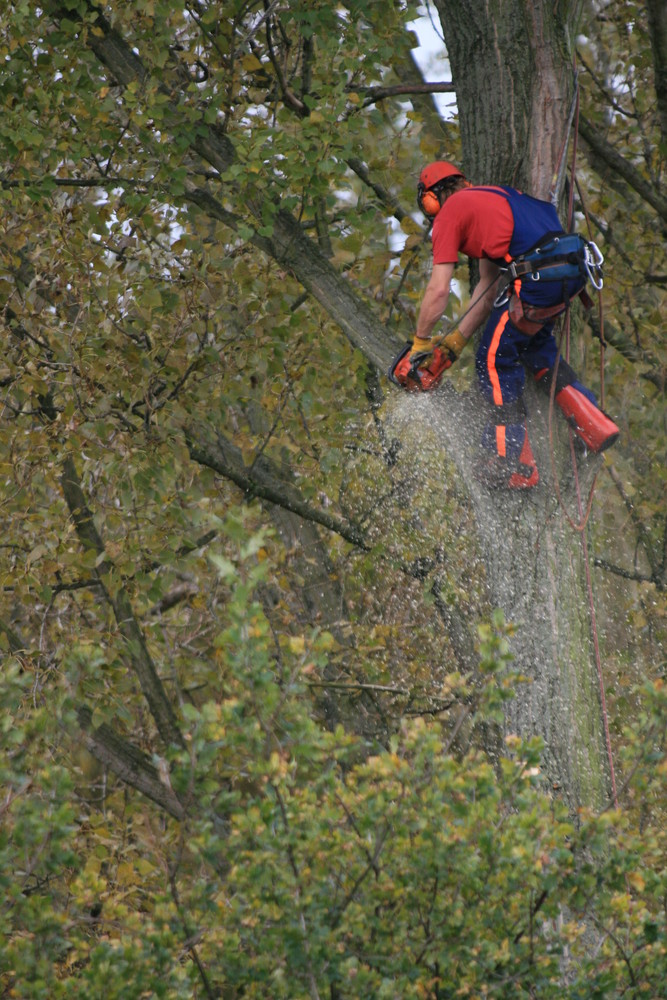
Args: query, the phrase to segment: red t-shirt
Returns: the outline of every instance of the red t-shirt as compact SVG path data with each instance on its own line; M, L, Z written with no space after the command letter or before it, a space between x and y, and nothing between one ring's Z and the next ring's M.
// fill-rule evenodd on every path
M503 259L508 251L514 228L514 220L510 206L506 198L487 189L481 190L472 187L460 190L449 196L435 218L432 230L433 264L457 263L459 252L473 258Z

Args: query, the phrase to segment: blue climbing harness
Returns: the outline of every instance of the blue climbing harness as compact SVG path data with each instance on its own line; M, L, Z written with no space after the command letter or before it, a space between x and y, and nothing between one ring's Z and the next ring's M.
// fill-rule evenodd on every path
M569 281L578 278L588 278L598 291L603 285L602 265L604 258L596 244L586 240L578 233L568 234L561 232L548 234L535 248L514 258L503 268L512 280L522 277L527 277L533 281Z

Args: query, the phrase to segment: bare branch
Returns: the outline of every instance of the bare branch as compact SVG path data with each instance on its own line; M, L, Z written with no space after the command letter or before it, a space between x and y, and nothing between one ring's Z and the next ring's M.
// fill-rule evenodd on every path
M182 821L186 810L171 786L148 756L127 740L116 733L108 724L104 723L96 728L92 728L92 713L88 707L82 705L77 712L78 721L81 728L84 745L90 754L125 783L141 792L175 818Z
M597 557L592 561L595 566L620 577L624 579L636 582L650 583L654 583L655 581L652 575L624 569L600 557Z
M266 33L267 46L270 60L277 78L285 104L302 116L308 116L308 109L302 100L295 95L289 86L273 44L273 37L271 27L271 20L269 16L266 19Z
M620 477L614 466L606 466L608 473L620 496L628 513L636 532L637 539L644 551L651 570L651 576L643 577L639 574L626 577L630 579L643 580L656 584L660 589L665 587L665 569L664 560L658 561L653 543L647 528L641 519L631 499L626 492ZM625 576L620 570L614 569L609 565L604 567Z
M80 541L85 549L94 551L98 557L95 573L106 599L113 611L119 629L126 641L131 662L160 734L165 744L183 746L183 739L173 708L148 650L143 633L134 615L128 595L123 586L114 591L107 585L114 566L106 554L103 541L98 532L81 487L73 458L68 454L63 463L63 472L60 479L61 487Z
M387 86L364 86L356 87L352 84L345 89L350 92L355 92L366 95L366 103L371 103L385 98L406 95L428 95L436 93L456 93L456 86L451 82L425 83L427 82L415 83L406 82L397 85Z
M398 221L405 219L409 215L401 207L396 198L383 186L372 180L369 170L363 162L356 157L351 157L346 161L348 165L361 180L375 192L382 204L387 207Z
M580 115L579 122L579 132L593 152L604 161L607 166L635 190L638 195L654 209L663 220L667 221L667 199L658 192L625 157L621 156L597 129L584 117Z
M649 370L642 373L642 377L653 384L660 392L664 392L666 374L663 365L652 353L636 344L618 327L608 320L604 322L604 339L627 360L634 364L646 365ZM595 335L599 338L601 334L599 318L592 312L587 315L586 320Z
M355 526L308 504L293 485L286 480L265 456L253 464L252 470L245 465L240 450L219 433L216 444L206 441L194 427L185 427L184 431L190 456L195 461L214 470L232 481L246 493L277 505L297 514L306 520L313 521L338 534L353 545L364 549L368 547L364 534Z

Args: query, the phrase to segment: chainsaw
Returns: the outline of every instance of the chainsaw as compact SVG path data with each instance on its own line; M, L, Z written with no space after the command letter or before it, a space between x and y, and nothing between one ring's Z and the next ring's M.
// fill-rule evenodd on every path
M396 385L409 391L427 392L437 388L445 371L452 365L453 360L448 351L434 346L433 355L427 366L420 368L410 361L410 353L412 349L412 342L407 342L394 359L387 373L390 380Z

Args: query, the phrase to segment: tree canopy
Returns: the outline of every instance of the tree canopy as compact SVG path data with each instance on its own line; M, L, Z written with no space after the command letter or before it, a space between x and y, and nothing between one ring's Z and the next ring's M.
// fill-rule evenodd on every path
M0 727L0 994L9 997L242 997L659 996L666 964L664 651L666 606L664 258L667 28L661 3L490 3L483 14L466 0L436 0L429 14L450 58L453 79L430 81L414 61L416 3L126 0L122 5L79 0L16 1L0 13L0 299L6 339L2 362L2 723ZM470 490L464 469L475 423L471 358L463 359L436 400L397 395L383 376L390 358L411 332L430 263L428 229L413 205L418 167L436 156L463 162L473 180L520 183L543 197L563 148L560 194L606 254L605 293L571 341L577 363L622 428L622 441L606 462L576 458L591 509L577 508L567 430L537 408L548 490L533 500L492 501ZM592 571L617 786L612 795L598 722L600 689L591 668L590 610L580 601L585 569ZM462 263L451 314L465 308L473 278ZM529 588L532 577L556 581L542 605ZM436 113L434 92L457 101L451 119ZM500 547L498 519L510 524L511 544Z

